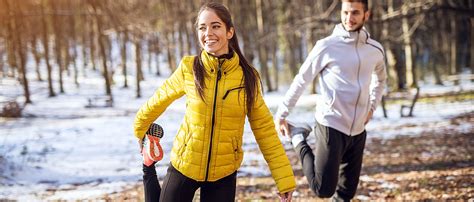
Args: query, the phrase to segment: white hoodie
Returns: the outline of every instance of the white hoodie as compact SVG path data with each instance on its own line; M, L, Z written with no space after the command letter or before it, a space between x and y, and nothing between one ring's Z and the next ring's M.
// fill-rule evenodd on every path
M318 41L301 67L298 74L294 79L282 102L279 106L275 118L283 119L288 116L289 112L295 105L307 85L311 83L316 76L320 75L318 80L317 91L321 95L316 102L316 120L321 124L335 129L349 135L356 135L362 133L365 128L365 121L368 115L369 110L375 110L378 103L380 102L385 85L386 76L384 55L383 48L380 44L371 38L365 29L355 32L349 32L344 29L342 24L338 24L331 35L323 39Z

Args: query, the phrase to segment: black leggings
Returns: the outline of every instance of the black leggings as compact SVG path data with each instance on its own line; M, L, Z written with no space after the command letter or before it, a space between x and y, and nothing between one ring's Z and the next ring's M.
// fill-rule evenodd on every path
M361 169L366 137L366 132L364 131L360 134L353 136L349 136L332 128L316 123L314 130L316 141L315 150L313 151L308 144L304 141L297 145L295 149L299 156L303 167L303 172L307 179L310 187L316 195L322 198L327 198L332 197L337 200L347 201L353 198L357 189Z
M215 182L199 182L185 176L178 171L171 165L169 167L163 183L163 188L162 190L156 177L156 173L154 165L149 167L144 166L144 176L143 176L145 191L145 202L152 202L159 201L166 202L170 201L185 202L192 201L196 190L200 187L200 200L204 202L209 201L223 201L223 202L235 200L236 184L236 172Z

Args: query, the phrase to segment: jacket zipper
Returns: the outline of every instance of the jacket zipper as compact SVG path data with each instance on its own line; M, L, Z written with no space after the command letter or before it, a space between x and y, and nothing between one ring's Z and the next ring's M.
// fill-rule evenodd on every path
M359 76L360 75L361 61L358 49L358 44L360 32L360 30L357 35L356 46L355 44L356 52L359 64L358 63L357 79L358 87L359 92L358 95L354 109L354 111L353 120L351 125L350 132L349 136L352 136L352 130L355 122L357 110L357 107L361 93L361 88Z
M218 85L219 81L221 78L221 70L222 64L224 60L219 59L218 63L218 68L216 80L216 84L214 97L213 108L212 118L211 125L211 129L210 142L208 155L208 159L206 171L205 181L208 181L209 168L210 164L212 148L212 143L214 131L215 117L216 106L218 89Z

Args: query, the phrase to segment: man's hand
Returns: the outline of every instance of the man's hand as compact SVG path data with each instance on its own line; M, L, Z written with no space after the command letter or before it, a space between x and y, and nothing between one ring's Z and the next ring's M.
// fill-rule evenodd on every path
M367 124L371 119L373 115L373 111L374 110L370 109L367 116L365 121L364 124Z
M284 193L280 193L278 194L281 202L291 202L292 200L292 195L293 191L291 191Z
M286 120L287 119L279 119L275 121L276 123L277 131L282 135L286 137L289 137L289 131L290 133L289 129L288 124Z

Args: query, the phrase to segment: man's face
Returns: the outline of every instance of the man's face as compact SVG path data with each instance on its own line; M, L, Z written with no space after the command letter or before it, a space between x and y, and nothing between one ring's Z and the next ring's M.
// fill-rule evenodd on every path
M369 12L364 12L364 4L360 2L342 2L341 15L341 20L344 27L346 31L356 31L360 30L369 16Z

